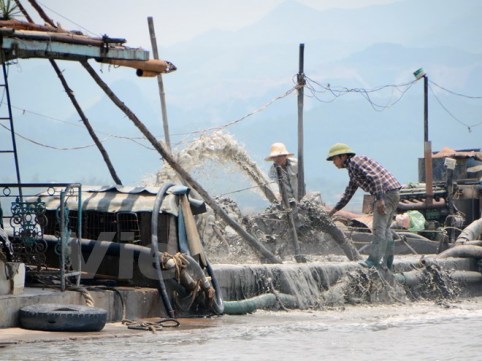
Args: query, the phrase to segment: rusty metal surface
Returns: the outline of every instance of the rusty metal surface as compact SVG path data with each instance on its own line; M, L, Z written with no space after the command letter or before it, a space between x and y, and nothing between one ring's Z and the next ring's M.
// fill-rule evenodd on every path
M444 147L439 151L431 156L434 158L443 158L447 157L460 158L468 158L472 157L478 160L482 161L482 153L480 149L468 150L464 150L460 151L456 150L446 147Z
M126 40L122 38L112 38L106 35L99 37L86 36L79 31L68 31L64 29L15 20L0 20L0 30L1 48L4 53L3 59L7 61L19 58L38 58L83 61L94 59L106 63L116 60L129 62L116 65L132 67L156 74L167 73L177 69L173 64L164 60L149 60L149 51L138 48L131 48L124 45ZM133 66L128 63L132 61L138 62Z

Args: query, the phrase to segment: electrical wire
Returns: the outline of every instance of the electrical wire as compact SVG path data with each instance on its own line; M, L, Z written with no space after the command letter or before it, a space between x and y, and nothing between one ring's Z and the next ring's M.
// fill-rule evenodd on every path
M254 110L235 120L220 126L213 127L200 130L196 130L188 133L177 133L172 135L185 135L200 134L217 131L224 129L238 123L255 114L265 110L275 102L286 97L298 88L296 85L282 94L272 99L258 108Z
M102 36L91 31L87 29L81 25L68 18L52 9L47 6L43 3L41 2L37 2L39 3L45 8L47 9L61 18L62 18L87 32L89 34L97 36L102 37Z
M223 197L227 195L243 192L248 190L257 189L261 189L261 187L259 186L252 186L250 187L244 188L228 192L224 193L218 195L218 197Z
M30 111L23 108L17 107L12 105L12 109L15 109L19 111L24 115L27 113L31 114L51 120L66 124L70 126L84 128L83 122L82 124L80 119L76 122L67 121L36 112ZM133 137L123 136L112 134L101 130L96 132L107 135L105 139L112 138L123 139L131 141L145 148L150 150L154 150L154 148L140 142L141 140L145 140L145 138L140 136L138 137ZM65 150L81 149L90 147L95 145L95 144L71 148L56 148L54 149ZM42 145L41 143L33 140L24 136L18 135L23 139L31 142L38 145Z
M400 84L389 84L370 89L360 88L334 87L328 83L324 85L306 76L304 88L309 92L306 96L314 98L321 102L330 103L342 96L352 93L359 94L370 103L371 107L376 111L382 111L392 107L400 101L417 80L412 81ZM186 133L173 133L172 136L188 136L207 133L221 130L236 124L256 114L265 110L275 102L288 96L301 86L296 83L293 87L254 110L233 121L217 126L193 131ZM392 92L397 91L400 93L396 99L390 100L384 105L378 104L373 101L370 95L387 89L392 89ZM462 121L446 108L430 86L430 90L439 104L452 118L465 127L471 132L473 128L482 124L482 122L470 125ZM140 142L144 137L132 137L116 135L101 131L100 132L108 135L105 139L112 138L123 139L131 141L149 150L154 150L153 148ZM73 123L17 107L11 106L24 114L29 113L42 117L75 126L82 127L81 123ZM24 136L18 135L23 139L44 147L61 150L74 150L88 148L94 146L94 144L83 146L67 148L58 148L49 146L33 140ZM445 91L450 94L471 99L482 99L482 97L465 95L446 88L432 81L428 81L433 85ZM323 100L319 95L328 95L333 98L329 100ZM176 142L177 146L186 142L187 140ZM3 93L1 103L5 100Z
M358 88L336 87L331 86L330 84L324 85L308 77L304 77L307 79L307 84L306 88L311 92L311 96L321 102L330 103L342 96L352 93L357 93L367 100L371 106L376 111L383 111L392 107L400 101L416 81L416 80L401 84L388 84L372 89ZM370 94L382 91L391 88L392 92L397 91L400 93L396 99L387 101L384 105L374 102ZM317 94L330 94L333 98L327 101L320 98Z
M433 81L429 79L428 82L441 89L453 95L470 99L482 99L482 96L472 96L459 93L445 88L446 87L441 86Z
M307 82L306 89L311 92L311 96L321 102L330 103L334 101L340 97L350 93L357 93L367 100L375 111L383 111L393 106L400 101L417 80L415 80L401 84L390 84L371 89L358 88L334 87L329 84L324 85L306 76ZM393 88L401 92L398 98L383 105L375 103L370 96L370 94L387 89L388 88ZM482 124L481 122L470 125L464 122L454 115L442 102L430 85L430 90L434 97L443 110L445 111L456 121L467 128L470 133L473 128ZM434 82L429 80L429 83L443 90L448 93L453 95L470 99L482 99L482 96L472 96L459 93L446 88ZM333 97L329 100L324 100L320 98L319 94L325 95L328 94Z
M94 144L93 144L82 146L73 147L65 148L56 147L41 143L34 140L30 138L28 138L17 132L15 132L15 135L27 141L39 146L46 148L57 150L67 151L70 150L79 150L93 147L96 145ZM10 128L2 124L0 124L0 126L10 132L12 132ZM104 138L101 142L105 142L108 138Z
M470 125L464 122L459 119L454 115L448 109L441 101L432 88L431 84L429 84L429 88L432 94L437 102L447 114L454 119L454 120L468 128L469 133L472 132L472 128L473 128L482 124L482 122L477 123Z

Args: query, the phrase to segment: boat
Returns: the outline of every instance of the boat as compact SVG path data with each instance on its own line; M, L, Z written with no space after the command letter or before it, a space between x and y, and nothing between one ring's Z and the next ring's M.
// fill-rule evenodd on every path
M159 315L165 317L220 315L225 311L225 305L233 305L225 301L197 228L195 216L207 211L207 206L261 255L266 263L283 263L282 257L294 256L297 263L307 263L309 259L298 253L296 244L284 254L277 254L268 237L254 237L230 217L180 165L164 145L156 139L142 123L86 66L86 60L93 59L106 63L126 65L125 60L142 76L144 72L165 73L176 69L170 62L165 62L155 71L150 68L146 52L124 47L119 39L89 39L98 45L92 54L91 44L78 34L57 34L52 38L48 38L53 29L24 29L10 23L1 23L3 42L3 64L18 57L41 57L80 61L111 98L126 114L185 183L166 183L157 187L126 187L121 185L93 187L75 183L32 183L0 184L1 196L10 199L1 218L9 236L2 245L8 261L19 261L27 264L27 281L55 275L62 291L88 283L152 287L157 288L163 307ZM446 152L440 158L445 160L454 159L456 163L447 161L446 171L425 189L420 185L401 189L400 214L416 211L422 214L427 224L423 231L399 230L401 246L405 246L408 252L429 253L442 250L441 245L448 247L454 242L458 231L472 219L480 218L480 177L478 164L467 167L467 159L479 161L480 148L461 155L462 151ZM321 217L328 224L351 262L359 258L358 252L367 252L369 239L360 240L369 234L370 197L365 195L363 214L346 218L342 232L321 212ZM453 172L459 162L473 176L469 181ZM42 52L24 45L31 43L50 44L51 52ZM254 282L256 294L267 288L254 275L249 279ZM252 292L244 294L242 289L226 294L231 303L233 295L249 298ZM295 220L292 229L284 232L289 237L297 232ZM266 268L262 277L271 279L274 274ZM418 241L430 246L425 250L414 246ZM287 210L280 206L278 211L285 216ZM334 279L325 280L328 289ZM194 192L203 200L191 197ZM317 271L316 276L321 279L322 271ZM352 241L360 248L353 250ZM273 286L272 296L277 296Z

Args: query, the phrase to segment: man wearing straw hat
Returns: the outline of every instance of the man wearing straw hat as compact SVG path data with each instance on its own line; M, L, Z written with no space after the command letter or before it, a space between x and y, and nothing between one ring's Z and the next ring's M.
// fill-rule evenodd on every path
M271 146L271 153L264 159L267 161L272 161L273 163L268 174L269 178L275 180L278 184L281 195L281 186L283 185L286 191L289 203L296 203L298 195L298 164L297 160L294 156L294 154L289 152L283 143L273 143ZM278 165L281 170L281 176L279 179L276 167ZM282 182L282 185L279 183Z
M373 197L374 202L373 217L373 238L370 249L370 254L368 258L360 263L363 267L387 268L391 271L393 264L394 252L394 247L393 234L390 228L391 222L395 215L400 197L399 192L401 185L393 175L378 162L366 156L356 154L348 145L341 143L336 143L329 150L326 161L332 161L335 166L340 169L347 169L350 180L342 197L335 206L329 213L330 216L343 208L352 198L358 188L362 188L366 192L370 193Z

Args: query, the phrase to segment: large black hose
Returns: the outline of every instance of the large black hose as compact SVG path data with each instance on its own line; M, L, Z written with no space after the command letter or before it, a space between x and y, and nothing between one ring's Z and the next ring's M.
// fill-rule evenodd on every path
M211 278L212 285L215 290L215 299L212 305L212 309L214 313L220 315L224 313L224 301L223 303L221 288L214 275L214 272L211 265L209 261L207 261L206 268L208 274Z
M108 255L119 259L122 254L128 254L132 253L133 257L137 258L139 263L139 267L143 269L152 265L151 261L153 257L158 260L161 255L161 252L153 253L152 249L144 246L104 241L100 241L81 239L81 246L82 252L89 254L96 253L100 255ZM199 263L191 256L187 254L183 254L189 263L187 268L191 275L197 280L201 280L205 289L212 285L216 292L216 297L211 307L214 313L220 315L224 313L224 308L221 289L214 275L214 272L209 262L206 267L207 272L211 279L210 283ZM165 300L163 297L161 302L168 301L165 303L166 311L173 310L172 305L168 296L167 291L159 294L162 295L164 293ZM56 237L45 236L46 241L54 247L57 243ZM173 285L180 292L186 292L186 289L181 285L174 283ZM164 279L161 273L161 278L159 278L157 265L156 272L158 283L164 284ZM174 318L173 311L168 315ZM96 273L95 269L86 271ZM118 277L118 275L112 274L108 275Z
M463 244L468 241L475 240L479 239L479 238L482 234L482 218L481 218L474 221L466 227L464 229L457 238L456 243L459 244Z
M166 288L162 273L159 257L158 240L158 221L160 208L163 201L166 193L168 189L174 185L173 183L166 183L158 192L156 198L153 208L151 219L151 245L152 255L154 259L157 274L159 283L158 286L158 290L165 308L171 318L175 318L175 313L170 301Z
M482 258L482 247L474 245L458 245L448 249L437 255L438 258L459 257L462 258L475 258L479 259Z
M182 254L188 262L186 269L191 277L196 281L200 281L200 285L202 289L206 291L212 286L215 291L215 298L213 301L212 305L206 304L207 307L210 307L215 314L219 315L223 314L224 308L221 291L220 287L215 277L211 266L209 262L207 262L206 270L211 279L211 283L208 279L201 266L198 261L188 254Z

